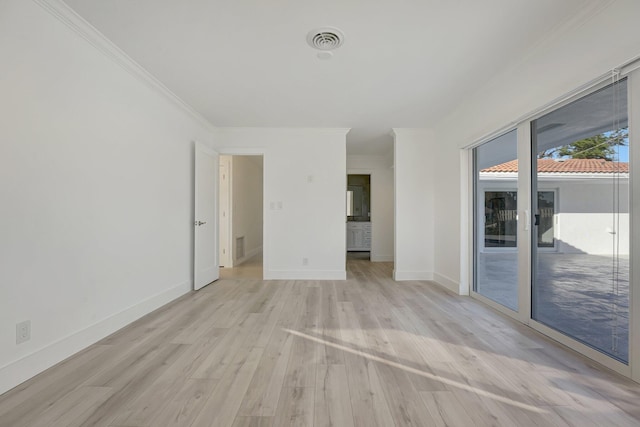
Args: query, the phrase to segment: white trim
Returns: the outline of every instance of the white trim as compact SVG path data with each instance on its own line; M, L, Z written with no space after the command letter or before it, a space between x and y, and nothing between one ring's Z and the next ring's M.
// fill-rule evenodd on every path
M520 238L518 244L519 255L518 260L518 311L516 318L526 324L531 317L532 285L532 234L533 224L531 188L532 184L532 175L531 124L523 123L517 128L518 162L523 162L518 172L518 193L527 197L519 197L518 204L519 215L522 220L518 226L518 230Z
M259 131L261 135L272 136L284 133L289 134L295 134L308 135L309 132L316 132L328 134L334 134L344 136L352 129L350 128L336 127L272 127L250 126L241 126L237 127L231 126L225 127L216 127L216 135L224 139L224 134L227 132L240 133L251 133Z
M439 285L445 288L458 295L468 295L468 289L466 293L462 293L466 290L461 289L460 284L452 279L448 277L438 273L433 273L433 281Z
M265 156L266 149L261 147L260 148L254 147L216 147L218 153L222 155L228 155L232 156L236 155L247 156Z
M57 341L47 345L20 359L10 363L0 368L0 394L5 392L100 340L170 302L191 291L192 287L192 281L185 281L136 304Z
M113 62L117 64L130 74L164 97L170 102L186 113L210 131L214 132L216 128L212 123L169 89L159 80L136 62L92 25L76 12L62 0L32 0L37 4L85 40L94 48Z
M631 369L631 378L640 383L640 270L632 268L640 265L640 197L638 197L640 186L640 139L640 95L640 69L628 77L628 109L629 117L630 177L629 191L630 203L630 263L631 267L629 281L630 285L629 306L630 311L629 324L629 362Z
M562 333L541 323L531 319L527 325L533 329L541 333L555 341L608 368L628 377L632 374L630 366L618 361L603 353L574 339L569 336Z
M346 270L264 270L264 280L346 280Z
M486 305L490 306L491 308L516 320L522 322L526 324L526 318L524 322L520 317L517 312L512 309L485 296L473 290L470 292L470 296Z
M625 63L625 64L619 67L620 73L621 76L625 76L629 75L640 68L640 55L638 55Z
M218 211L219 221L218 220L219 227L218 231L220 236L222 235L222 230L226 228L226 242L220 237L219 258L219 264L221 267L230 268L234 267L233 250L233 228L232 217L233 213L232 186L232 176L233 172L232 163L232 156L224 155L220 155L219 166L219 191L218 195L219 199ZM221 175L223 168L226 172L226 185L222 186L223 182ZM227 209L225 219L221 214L221 210L223 203Z
M474 162L472 149L462 149L460 152L460 168L461 172L460 181L460 201L461 205L460 220L460 276L461 280L460 287L460 294L465 295L469 295L473 287L474 279L475 253L474 255L474 224L475 219L474 212Z
M393 277L395 281L434 281L434 273L430 271L402 271L394 270Z

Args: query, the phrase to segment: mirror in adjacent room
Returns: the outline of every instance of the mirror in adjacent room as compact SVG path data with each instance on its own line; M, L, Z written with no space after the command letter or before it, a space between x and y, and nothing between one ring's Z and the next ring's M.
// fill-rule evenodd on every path
M371 195L370 175L362 175L350 174L347 179L347 221L370 221L371 211L370 195Z

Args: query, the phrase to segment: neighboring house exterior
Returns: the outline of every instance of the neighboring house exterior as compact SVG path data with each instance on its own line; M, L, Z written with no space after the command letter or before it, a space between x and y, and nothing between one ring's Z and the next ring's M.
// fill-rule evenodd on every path
M609 161L602 159L538 159L538 205L539 209L538 248L563 253L583 253L597 255L629 255L629 163ZM478 205L484 209L484 227L478 227L478 239L480 251L502 251L516 248L516 183L519 163L515 160L480 170L478 186ZM478 211L478 217L482 219L483 213Z

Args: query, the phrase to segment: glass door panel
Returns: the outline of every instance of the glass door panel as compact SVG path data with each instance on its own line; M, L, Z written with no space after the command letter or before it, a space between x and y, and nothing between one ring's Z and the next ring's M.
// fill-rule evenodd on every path
M517 158L517 142L515 130L490 141L474 149L474 291L481 295L513 310L518 311L518 261L517 238L517 187L518 181Z
M533 178L532 183L534 222L532 238L532 318L568 336L623 362L628 364L629 295L629 179L626 81L623 80L591 94L540 118L532 123L533 152L532 159ZM560 198L552 191L542 190L546 187L557 189Z

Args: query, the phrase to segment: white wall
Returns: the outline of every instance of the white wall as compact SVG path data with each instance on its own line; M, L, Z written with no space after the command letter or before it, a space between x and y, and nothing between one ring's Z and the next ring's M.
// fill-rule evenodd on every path
M235 245L232 254L234 267L262 251L263 241L263 160L261 156L231 156L232 212L233 246L238 238L244 236L244 246L245 256L237 259Z
M620 0L611 3L580 25L570 25L548 38L521 60L509 66L500 74L466 99L455 112L439 122L433 129L438 142L434 154L438 160L434 165L433 172L438 176L450 176L451 179L439 181L434 190L434 197L447 209L436 209L435 214L435 239L437 246L435 257L435 276L442 276L456 283L461 283L461 244L460 191L464 184L459 180L463 173L460 148L468 145L485 135L507 126L524 115L579 87L640 54L640 33L637 29L637 18L640 14L640 2L632 0Z
M0 203L0 393L191 289L193 139L209 142L213 134L190 115L112 60L34 2L21 0L4 0L0 6ZM15 323L31 320L31 341L15 345Z
M321 129L231 128L222 128L218 130L216 147L222 154L264 154L264 216L263 273L265 279L319 279L338 280L346 278L345 262L346 240L345 220L346 216L345 190L346 186L346 134L349 129Z
M347 155L347 174L371 174L371 198L372 244L370 258L372 262L385 261L393 261L394 205L393 157L392 153L386 156L378 155Z
M434 212L438 209L434 197L435 184L432 169L434 164L433 147L434 140L431 132L423 130L395 128L394 132L395 234L395 255L394 276L395 280L432 280L434 271L434 251L436 243L434 239Z
M544 186L539 187L542 191L546 188L557 188L559 203L558 226L559 251L566 253L583 253L599 255L612 255L614 250L612 232L616 226L614 221L618 223L619 229L617 234L620 238L619 245L616 249L620 255L629 255L629 211L628 194L629 186L624 184L618 186L621 196L619 200L620 204L615 207L621 211L620 215L613 217L613 184L610 179L607 183L575 182L571 183L555 182L545 182Z

